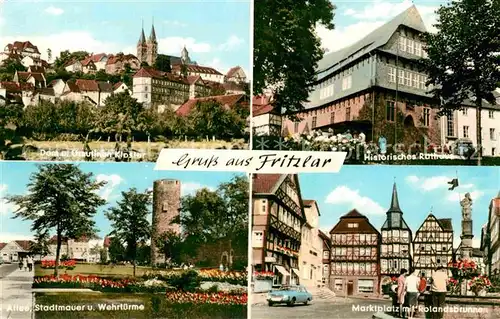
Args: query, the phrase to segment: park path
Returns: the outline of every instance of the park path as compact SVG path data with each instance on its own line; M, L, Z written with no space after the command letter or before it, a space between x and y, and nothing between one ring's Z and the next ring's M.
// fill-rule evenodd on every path
M34 303L34 297L32 291L32 287L34 272L32 272L16 269L8 275L0 280L0 319L30 319L34 318L32 307Z

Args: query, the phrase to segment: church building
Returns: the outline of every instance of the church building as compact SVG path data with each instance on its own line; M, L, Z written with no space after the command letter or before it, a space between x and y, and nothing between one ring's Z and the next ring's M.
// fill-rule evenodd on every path
M137 58L141 63L146 62L149 66L153 66L156 61L158 54L158 43L156 38L156 34L155 29L153 24L152 26L150 35L146 41L145 37L144 28L142 28L140 38L137 45Z

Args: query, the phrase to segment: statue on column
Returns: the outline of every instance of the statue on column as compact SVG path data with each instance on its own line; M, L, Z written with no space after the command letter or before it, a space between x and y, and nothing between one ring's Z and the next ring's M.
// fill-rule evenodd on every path
M464 199L462 199L460 203L462 207L462 220L465 221L470 221L471 219L472 205L472 201L470 193L466 193Z

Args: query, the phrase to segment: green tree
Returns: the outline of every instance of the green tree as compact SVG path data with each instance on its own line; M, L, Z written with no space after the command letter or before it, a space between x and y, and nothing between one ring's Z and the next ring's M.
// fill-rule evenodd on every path
M54 62L54 64L56 68L60 68L64 67L65 64L72 60L79 61L83 60L90 55L89 54L89 53L85 51L79 51L71 52L68 50L63 50L65 51L61 51L59 57L58 56Z
M115 134L115 142L121 142L123 137L131 134L135 131L142 131L146 126L138 119L142 119L141 114L144 110L143 105L134 98L130 96L127 92L122 92L117 94L113 94L106 99L105 104L101 109L100 107L99 115L96 121L94 131L109 134Z
M161 71L170 73L171 71L171 62L169 56L163 54L159 54L157 57L156 62L155 60L154 68Z
M166 264L169 258L173 263L181 264L182 247L183 243L182 239L175 231L170 230L163 233L157 238L157 245L158 249L165 257L165 262Z
M0 103L0 160L10 159L11 160L23 160L24 139L19 132L19 128L22 122L23 106L16 104L8 104L2 105Z
M221 104L215 100L208 100L206 101L197 102L193 110L189 113L187 121L192 124L193 133L199 136L208 136L225 137L237 135L238 133L242 134L241 129L238 129L238 122L236 117L230 110L226 110Z
M126 260L126 254L124 245L121 243L119 239L111 238L111 241L109 246L108 249L109 258L112 263L115 263L120 262Z
M58 277L58 268L60 257L60 251L63 238L78 238L83 236L91 237L97 232L93 218L98 208L107 202L95 193L106 183L95 181L92 173L83 173L78 166L71 164L45 164L38 166L38 171L30 176L30 181L27 186L28 194L11 196L6 199L19 207L15 212L13 218L19 218L32 221L31 230L39 233L55 231L57 237L56 254L56 266L53 274Z
M38 231L34 237L34 241L30 244L30 253L34 255L38 255L42 258L50 254L49 241L49 233L46 231Z
M105 215L110 220L113 230L110 234L121 242L126 243L126 253L128 260L132 262L134 267L133 271L134 277L136 274L137 252L137 248L140 243L145 243L150 237L151 227L148 220L150 213L150 206L152 202L151 192L138 193L136 189L134 188L122 193L122 199L118 202L116 207L110 208Z
M421 60L422 71L428 74L427 85L435 85L431 91L434 97L442 101L440 108L442 114L447 114L456 109L460 109L464 100L469 99L475 100L476 112L476 132L481 132L481 114L482 104L484 100L494 105L495 101L492 93L500 80L500 32L500 0L464 0L462 1L452 1L447 6L441 5L437 12L437 33L427 33L423 36L425 40L428 57ZM477 152L478 165L481 165L482 149L482 141L481 134L477 134Z
M7 73L11 75L11 81L16 71L26 71L26 69L18 59L8 58L2 62L2 66L0 69L0 73Z
M193 195L188 195L183 197L181 203L181 215L173 220L174 223L179 223L188 236L186 240L192 243L190 247L186 245L186 250L192 250L192 246L198 246L203 243L207 243L216 242L222 240L228 240L231 247L232 240L240 236L241 233L247 233L248 229L248 200L249 196L248 181L246 177L236 176L230 181L219 185L217 190L213 191L205 188L199 190Z
M333 21L335 6L328 0L307 1L303 0L264 0L255 2L254 11L254 38L253 95L261 94L265 88L274 87L275 107L279 110L286 110L287 113L303 109L303 102L307 101L311 86L315 78L315 67L323 55L320 39L315 32L316 25L322 25L331 31L334 27Z

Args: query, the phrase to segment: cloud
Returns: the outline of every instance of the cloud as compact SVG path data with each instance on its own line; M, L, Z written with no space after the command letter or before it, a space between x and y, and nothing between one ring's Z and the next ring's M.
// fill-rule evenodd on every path
M16 240L33 240L35 236L31 235L21 234L13 233L1 232L0 235L0 242L4 242L7 243Z
M196 192L197 191L203 188L206 188L212 191L214 190L214 188L209 186L205 185L195 182L184 182L186 183L181 183L181 196L190 195L194 195Z
M8 202L7 198L5 197L7 194L8 185L6 184L0 184L0 215L10 214L20 208L19 207L19 206L12 203Z
M203 42L199 42L195 39L191 37L184 38L182 37L166 37L158 40L159 52L179 56L184 46L186 46L187 50L191 53L207 53L211 51L212 47L209 43Z
M379 204L370 198L361 195L358 190L353 190L346 186L339 186L329 193L326 198L325 202L329 204L341 204L349 206L349 209L357 209L360 213L373 215L384 214L385 212L384 208Z
M163 23L168 25L170 26L181 27L185 27L188 25L185 23L181 22L177 20L166 20L164 21L163 22Z
M244 43L244 40L241 38L235 35L231 35L225 42L220 45L219 46L219 50L224 51L230 51L234 50Z
M412 175L405 178L407 182L426 192L434 190L440 188L442 189L447 188L451 185L447 184L454 178L445 176L423 177L419 177Z
M446 197L448 201L451 201L456 203L463 199L464 195L462 192L462 194L454 192L452 192ZM470 194L473 201L477 200L479 198L484 195L484 192L483 192L479 190L475 190L471 192L468 193Z
M122 183L124 182L124 179L120 176L116 174L108 175L104 174L100 174L96 176L96 180L99 182L104 181L108 182L98 191L98 193L101 197L107 201L111 199L115 198L115 196L112 196L113 191Z
M363 38L371 32L413 5L410 0L406 0L402 2L396 2L375 0L365 6L361 9L357 10L349 8L342 13L346 16L355 20L354 23L346 25L336 25L334 30L328 30L319 24L315 30L322 41L322 46L332 52L339 50L355 43ZM435 32L436 30L432 25L436 23L436 17L435 10L439 7L427 5L416 5L417 8L428 31Z
M51 15L57 16L63 14L64 12L64 10L63 9L52 6L50 6L44 10L47 13Z

